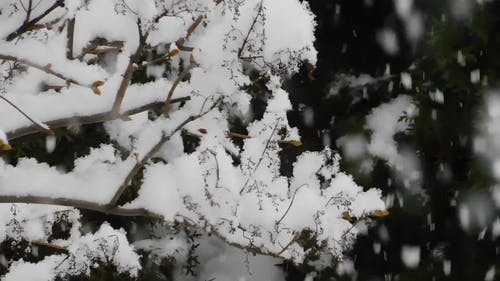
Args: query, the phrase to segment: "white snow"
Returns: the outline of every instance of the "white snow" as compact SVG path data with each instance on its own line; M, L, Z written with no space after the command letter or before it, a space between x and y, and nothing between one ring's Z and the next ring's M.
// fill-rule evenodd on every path
M415 105L413 105L409 96L401 95L387 103L383 104L372 110L372 113L365 118L367 118L366 127L372 131L371 137L366 150L372 155L387 161L388 165L393 168L398 176L403 182L407 188L418 186L421 177L420 164L414 150L407 148L399 148L393 138L395 134L408 130L408 123L399 118L404 115L410 118L417 114Z
M464 67L466 65L466 61L465 57L460 49L458 52L457 50L457 62L460 66Z
M44 163L39 163L34 159L22 158L16 166L4 163L0 158L0 180L2 188L2 195L19 196L29 196L27 195L57 198L65 198L79 200L83 200L103 204L108 203L116 190L124 180L128 170L131 169L135 162L133 157L129 157L126 161L122 161L116 154L111 145L104 145L100 148L96 149L92 149L90 155L75 160L75 170L66 173Z
M382 47L385 52L389 55L396 55L399 51L399 42L396 33L392 30L388 28L384 29L383 29L377 33L377 40Z
M475 84L479 82L480 80L480 71L481 70L477 69L470 72L470 79L471 83Z
M343 157L349 160L354 160L359 159L366 155L367 151L367 141L365 137L361 135L347 135L337 139L337 146L342 147L342 153Z
M449 276L451 272L451 261L449 260L444 260L443 263L443 273L446 275L444 276Z
M407 38L414 44L420 39L423 33L423 20L421 14L415 9L413 0L394 0L397 15L400 17L404 24L405 29Z
M412 87L412 79L410 74L405 72L404 72L402 73L401 74L401 83L405 89L410 90Z
M495 266L491 266L486 273L484 280L487 281L493 281L495 277L496 271Z
M444 97L443 92L438 89L437 89L434 91L429 92L429 97L430 95L431 100L437 103L442 104L444 103Z
M47 135L46 140L46 149L48 153L52 153L55 150L56 146L56 141L57 141L55 136L53 135Z
M414 268L418 267L420 260L420 247L418 246L412 246L406 245L402 247L401 252L401 258L404 264L409 268Z
M339 258L353 243L359 228L343 218L343 211L361 218L386 208L379 189L364 189L339 168L340 157L329 148L314 152L306 152L297 157L291 178L280 174L280 143L300 140L299 131L288 124L287 113L292 107L287 92L282 89L281 77L297 71L304 60L314 65L317 53L314 47L314 17L306 3L296 0L273 0L225 1L216 6L213 0L155 1L69 0L50 17L62 16L53 28L37 30L10 41L4 39L23 22L24 13L0 14L0 55L12 56L28 68L8 78L6 64L0 65L4 95L35 120L51 125L56 120L67 120L61 127L79 127L78 118L110 113L122 83L127 85L124 75L128 66L143 67L147 60L131 64L131 57L145 41L148 45L143 56L150 58L149 51L165 52L179 49L180 53L171 60L172 69L164 75L162 66L149 69L155 81L128 85L119 111L123 113L156 102L164 102L181 68L192 65L189 78L179 82L172 97L190 97L183 105L171 104L168 113L158 117L145 111L121 120L101 120L113 144L102 143L87 154L74 160L74 169L68 171L28 157L19 159L15 165L0 158L0 197L28 201L34 197L46 202L70 200L99 207L108 205L139 160L144 165L142 181L138 183L138 197L119 208L142 208L163 219L164 224L185 223L214 233L227 242L301 263L307 254L295 237L305 229L322 228L316 234L317 244L324 246L320 255ZM119 271L136 277L141 267L139 257L124 231L103 223L96 232L82 232L77 209L47 205L1 204L0 209L0 232L2 240L9 238L46 241L51 234L44 230L59 221L58 211L70 212L71 234L69 238L49 242L66 249L67 253L47 256L37 264L19 260L11 265L4 280L51 280L71 274L88 274L97 262L110 263ZM265 257L248 258L258 268L267 268L250 274L242 272L236 265L247 258L242 252L231 248L205 259L205 266L200 269L201 276L223 280L283 280L279 270L269 265L277 260ZM370 118L389 122L389 130L381 128L377 121L370 125L374 133L367 150L380 154L380 141L388 141L395 156L397 150L391 136L407 127L393 120L402 108L411 109L409 98L402 98L387 118L381 110ZM249 75L252 70L269 79L267 107L261 119L253 121L250 108L251 96L242 89L251 82ZM0 101L0 141L7 143L7 138L34 124L7 103ZM248 132L241 148L228 136L231 119L240 116ZM187 246L174 240L162 251L156 251L156 246L166 240L136 242L136 247L169 256L171 248ZM78 58L98 38L119 46L104 55L90 53ZM67 21L75 18L73 58L67 58ZM8 226L10 220L31 217L36 213L45 216L23 224L23 232ZM181 132L200 141L192 152L186 154ZM47 152L56 150L57 138L50 136L46 139ZM366 74L352 81L360 86L374 80ZM196 29L188 30L198 16L203 20ZM162 141L164 145L150 158L149 152ZM173 42L184 39L183 49ZM47 8L44 1L39 12Z

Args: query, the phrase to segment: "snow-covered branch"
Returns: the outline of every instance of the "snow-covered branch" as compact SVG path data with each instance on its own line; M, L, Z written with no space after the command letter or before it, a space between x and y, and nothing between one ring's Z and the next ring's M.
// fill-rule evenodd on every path
M90 124L101 123L112 120L111 114L110 110L105 112L93 114L88 116L74 116L43 122L46 126L53 129L62 128L67 128L73 126L78 126ZM6 132L8 139L15 139L24 136L40 132L43 132L47 130L45 126L41 126L37 124L33 124L25 127L19 128L13 131ZM155 109L160 109L164 104L164 102L152 102L122 112L121 116L128 116ZM172 104L189 101L190 97L185 97L173 98L170 103ZM1 95L0 98L4 98Z
M298 156L288 177L282 174L280 152L283 145L300 145L300 134L288 122L287 113L292 107L280 75L288 75L298 70L302 61L317 62L314 47L314 17L306 4L296 0L258 0L236 1L191 0L181 1L129 0L43 1L29 16L17 10L0 14L0 21L5 22L0 29L0 83L3 97L23 110L25 116L7 103L0 103L0 144L9 145L7 140L42 131L40 124L45 124L52 129L101 122L105 136L100 144L87 148L68 164L51 166L44 157L24 157L0 158L0 215L0 229L14 229L1 238L48 244L64 248L67 252L48 255L35 264L22 261L12 261L5 280L19 280L26 269L41 268L47 281L66 275L88 274L95 263L111 264L119 271L136 276L140 266L139 258L124 232L132 229L114 229L105 222L95 231L82 233L79 209L96 211L106 215L153 218L166 224L183 224L211 232L230 244L248 251L288 259L300 264L312 256L327 256L332 260L339 259L352 244L358 231L355 224L345 218L346 213L361 220L385 208L380 191L374 188L365 190L339 169L339 156L327 146L322 151L308 151ZM54 239L48 229L63 223L71 223L69 238ZM55 19L60 19L59 28L42 27L31 31L30 26ZM256 118L251 107L257 99L263 104L261 117ZM258 75L262 96L248 92ZM244 134L233 133L234 124L241 124ZM304 238L315 242L311 248L304 248ZM8 9L14 0L0 4L0 9ZM63 210L72 214L63 218L56 215ZM87 135L73 135L85 144ZM44 216L32 218L35 209ZM20 138L18 149L25 144Z
M155 214L143 208L134 209L117 207L111 207L108 205L104 205L89 201L75 199L46 197L42 196L16 196L18 195L6 196L1 195L0 198L0 203L36 204L49 205L54 205L78 208L79 209L99 212L105 214L129 217L144 217L161 219L162 215Z

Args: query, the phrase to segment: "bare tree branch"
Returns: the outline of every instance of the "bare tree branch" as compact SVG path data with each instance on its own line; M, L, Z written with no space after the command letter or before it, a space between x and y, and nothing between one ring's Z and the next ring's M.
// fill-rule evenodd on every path
M288 207L284 213L278 221L276 221L276 225L279 225L284 218L285 218L292 206L295 199L295 197L297 193L302 187L307 186L307 184L303 184L300 186L295 190L290 203Z
M194 32L201 22L203 18L203 16L199 15L196 19L188 28L186 34L186 36L177 40L176 43L177 46L183 46L193 32Z
M27 20L15 31L8 35L6 39L7 41L11 41L25 32L29 30L33 26L46 16L52 12L55 9L59 7L63 7L64 5L64 0L57 0L56 2L41 14L38 16L29 21ZM31 13L31 8L28 8L27 13L28 13L27 18L28 19ZM30 6L31 6L31 1L29 2Z
M147 44L146 42L150 32L143 33L141 29L141 23L139 19L138 26L140 39L140 43L135 53L130 58L129 64L125 72L121 83L116 95L112 110L112 118L118 118L121 105L122 102L129 84L136 69L135 65ZM188 28L186 37L180 39L176 42L178 46L183 46L188 37L192 34L198 25L200 24L203 17L199 16ZM155 22L158 22L162 17L166 16L166 13L162 13L155 18Z
M242 58L244 49L247 43L248 43L249 37L252 32L259 17L263 10L263 1L261 1L258 9L257 14L254 18L248 31L243 41L241 46L238 51L238 58Z
M55 71L51 69L51 64L48 64L44 66L37 63L32 62L28 60L9 55L4 55L0 54L0 60L3 60L12 61L27 65L27 66L35 68L45 72L59 78L64 80L68 83L72 83L80 86L87 87L92 87L89 85L84 85L67 77L60 73Z
M80 209L95 211L100 212L105 214L121 216L135 216L155 218L162 219L161 215L153 213L145 209L140 208L138 209L130 209L119 207L111 207L107 205L103 205L93 202L75 199L61 198L54 198L42 196L35 196L31 195L23 196L0 195L0 203L19 203L34 204L55 205L73 207Z
M129 63L123 76L120 86L118 90L112 107L111 114L112 119L116 119L120 116L119 112L127 89L132 78L133 74L135 71L135 60L132 56L129 61Z
M0 95L1 100L2 99L19 112L29 120L33 123L34 126L41 131L44 131L51 135L55 134L54 133L53 130L50 129L50 127L37 121L31 117L24 111L16 105L11 101L4 96L2 95Z
M163 115L167 116L170 109L170 107L174 92L180 82L184 79L191 69L192 69L197 66L196 65L195 63L190 63L179 75L174 82L171 87L168 94L166 101L161 110Z
M139 60L142 53L147 44L146 42L148 34L147 33L143 33L140 18L137 22L137 24L140 42L134 54L130 56L128 65L123 76L121 83L116 95L111 111L111 116L114 120L120 116L120 109L127 89L132 79L133 75L136 70L136 64Z
M12 196L0 195L0 203L8 204L8 203L31 204L57 205L62 206L73 207L79 209L94 211L109 215L113 215L125 217L142 217L162 220L166 219L161 215L142 208L129 209L121 207L111 207L107 205L101 205L94 202L63 198L54 198L39 196ZM289 245L288 245L278 254L271 253L255 246L245 246L229 241L209 222L206 221L201 225L205 225L204 229L208 231L234 247L245 250L251 253L277 257L279 258L280 256ZM188 227L199 227L197 223L191 222L188 218L178 217L176 220L179 224ZM36 244L40 244L40 246L51 246L45 242L36 241ZM238 226L242 231L246 231L244 227ZM289 244L296 241L295 237Z
M115 50L120 50L123 46L123 41L107 41L106 39L99 37L98 37L89 42L89 43L81 52L77 58L82 61L85 55L90 53L94 54L99 47L103 46L107 47L112 48Z
M277 257L281 257L281 256L293 243L297 241L300 236L296 234L290 242L285 245L281 251L276 254Z
M29 0L28 2L28 6L26 10L26 18L24 24L25 22L25 24L29 22L31 16L32 8L32 0Z
M75 22L75 18L73 17L72 19L68 20L67 25L67 52L66 57L69 59L73 59L74 57L73 53L74 47L73 49L74 42L74 38Z
M50 248L57 251L62 252L68 252L67 248L65 247L54 244L47 242L39 240L35 241L32 241L31 244L32 244L39 247L45 247Z
M74 116L43 122L48 126L53 129L72 126L77 125L81 125L99 123L107 121L112 120L111 116L111 112L107 112L99 113L91 115L85 116ZM13 131L6 132L7 136L9 140L36 133L45 131L46 130L39 127L41 126L34 125L31 126L20 128ZM128 116L149 110L157 108L161 108L164 104L163 102L152 102L133 109L128 110L123 113L124 116ZM174 99L172 99L171 103L175 103L188 101L191 97L181 97Z

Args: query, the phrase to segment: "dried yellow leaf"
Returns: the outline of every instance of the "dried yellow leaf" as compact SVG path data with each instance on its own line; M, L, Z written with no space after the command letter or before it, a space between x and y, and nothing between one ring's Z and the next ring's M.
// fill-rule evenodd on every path
M102 81L97 81L93 83L93 86L98 87L102 86L103 84L104 86L104 82Z
M119 118L123 121L128 121L126 122L131 121L132 121L132 118L126 115L121 115Z
M190 59L190 63L195 65L196 63L196 61L193 54L191 52Z
M171 57L173 57L179 54L180 53L179 49L175 49L171 51L170 51L168 55Z
M0 150L5 151L11 150L13 149L12 146L7 143L6 143L2 140L0 140Z
M290 144L296 147L302 146L303 145L301 141L297 140L293 140L289 141Z
M92 91L97 95L101 95L101 92L99 88L97 88L101 86L105 83L102 81L97 81L92 84Z
M348 211L344 211L342 214L342 217L344 220L351 221L352 218L349 212Z
M384 217L389 215L389 211L385 210L377 210L374 212L374 216L377 217Z

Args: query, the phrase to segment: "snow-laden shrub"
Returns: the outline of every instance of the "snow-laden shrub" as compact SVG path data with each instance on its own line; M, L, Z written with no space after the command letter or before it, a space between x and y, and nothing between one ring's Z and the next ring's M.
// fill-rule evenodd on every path
M292 107L287 94L281 87L282 78L298 70L301 62L315 63L314 34L315 20L307 5L296 0L182 0L77 0L27 1L8 0L0 2L0 76L1 80L0 125L0 149L11 149L10 140L38 132L47 133L47 151L53 151L57 140L53 135L56 128L69 128L74 131L81 125L102 122L111 141L91 149L87 155L74 159L73 168L55 167L34 158L21 158L13 163L0 158L0 238L15 244L23 241L54 249L54 253L36 261L9 260L5 280L51 280L69 275L90 274L92 269L102 263L113 265L117 271L136 276L141 267L140 259L124 229L114 229L106 222L95 232L83 231L79 210L91 210L110 215L154 218L168 225L180 224L205 230L233 245L249 251L292 260L297 263L323 256L338 259L350 247L357 233L356 222L373 215L385 215L384 204L378 189L364 190L348 175L339 170L339 156L329 149L304 153L296 159L291 178L280 173L280 152L283 146L301 146L298 130L289 126L286 114ZM70 229L65 237L54 239L52 229L55 224L67 224ZM252 112L252 103L257 99L265 103L262 113ZM134 186L138 193L128 202L121 196ZM250 86L258 83L265 93L259 95L249 90ZM142 250L159 251L148 242L139 244ZM186 147L186 138L196 140L190 147ZM235 119L244 126L235 132ZM161 244L168 248L172 243Z

